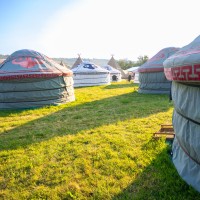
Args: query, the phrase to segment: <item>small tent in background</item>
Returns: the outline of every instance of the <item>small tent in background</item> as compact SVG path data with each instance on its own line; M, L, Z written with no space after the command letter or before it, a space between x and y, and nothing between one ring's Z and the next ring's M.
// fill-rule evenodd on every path
M121 73L122 78L125 79L127 77L125 73L121 68L117 62L114 58L113 55L112 56L108 63L107 64L120 71Z
M119 70L115 69L109 65L106 65L101 67L109 71L110 73L110 81L113 82L117 82L121 81L121 72Z
M193 42L186 46L182 48L163 63L165 68L165 74L168 80L172 80L172 99L174 104L173 123L174 128L175 132L175 137L172 150L173 152L173 162L177 170L180 175L187 183L191 185L200 192L200 105L199 107L200 101L200 35Z
M62 61L61 60L60 65L69 69L69 67Z
M170 94L171 82L166 79L164 72L163 62L170 56L172 55L180 49L178 48L173 47L169 47L161 50L155 55L145 63L139 67L138 72L139 70L139 88L138 92L140 93L157 94Z
M72 69L73 73L74 85L74 87L86 86L101 85L110 84L110 75L109 71L102 68L101 67L89 62L84 62L80 64L77 67Z
M140 66L135 66L137 67L132 67L128 69L127 69L129 76L130 74L132 78L134 83L139 83L139 74L138 70Z
M4 62L0 64L0 109L7 109L30 108L39 107L47 105L56 105L61 104L75 100L74 93L73 84L72 71L66 68L61 66L51 59L40 53L32 50L25 50L27 49L17 51L10 55Z
M71 68L72 69L76 67L83 62L83 61L80 56L80 54L78 54L78 58L77 59Z

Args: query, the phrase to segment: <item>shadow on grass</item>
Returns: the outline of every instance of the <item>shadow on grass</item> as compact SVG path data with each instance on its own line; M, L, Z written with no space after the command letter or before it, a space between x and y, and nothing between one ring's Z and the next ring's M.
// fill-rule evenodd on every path
M146 167L136 179L135 181L131 183L128 187L119 194L115 196L112 200L142 200L146 199L151 200L170 200L168 199L175 200L200 200L200 194L185 182L181 178L177 172L172 162L168 153L169 148L165 148L156 158L156 159L151 162L151 164Z
M84 130L87 130L101 126L116 123L128 119L146 117L152 114L167 111L173 104L169 104L168 100L165 95L142 95L135 92L126 94L94 101L75 106L74 105L70 106L46 116L40 118L26 123L20 126L16 127L11 130L6 131L0 134L0 150L4 150L15 149L22 147L26 147L28 145L48 140L54 137L66 135L70 134L72 135ZM5 115L5 113L0 113L0 117Z
M122 84L118 83L117 84L115 83L111 83L113 84L104 87L104 89L113 89L122 88L126 88L130 87L131 88L138 87L138 84L134 84L133 82L128 82L128 80L126 84Z

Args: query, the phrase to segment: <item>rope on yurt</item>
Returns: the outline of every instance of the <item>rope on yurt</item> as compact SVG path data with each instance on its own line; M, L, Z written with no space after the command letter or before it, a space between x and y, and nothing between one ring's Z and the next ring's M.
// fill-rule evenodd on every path
M192 160L199 165L200 165L200 162L194 158L188 153L187 149L182 146L180 141L179 140L177 136L176 138L177 140L179 145L187 156Z
M190 155L186 148L183 147L183 145L181 145L181 143L176 135L176 138L178 142L179 145L188 157L192 160L199 165L200 165L200 162L194 158ZM200 123L188 117L187 117L180 112L175 109L176 112L181 116L189 121L190 121L198 125L200 125Z
M176 112L184 118L187 119L187 120L192 122L198 125L200 125L200 122L198 122L184 115L179 111L176 109L175 110Z
M200 84L192 84L180 82L178 83L180 84L192 87L200 88Z

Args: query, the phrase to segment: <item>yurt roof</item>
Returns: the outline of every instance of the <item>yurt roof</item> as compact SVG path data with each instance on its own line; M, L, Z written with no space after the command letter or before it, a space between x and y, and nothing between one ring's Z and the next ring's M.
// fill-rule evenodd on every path
M48 78L60 76L65 76L72 75L72 71L58 64L54 61L46 56L38 52L33 50L23 49L24 50L19 50L10 55L4 62L0 64L0 80L24 79L41 78Z
M199 75L200 67L200 36L199 36L189 44L183 47L178 51L167 59L165 61L163 64L165 68L165 74L168 80L171 80L187 82L199 82L200 80L200 73Z
M83 62L83 61L80 56L79 54L77 59L71 68L72 69L76 67Z
M107 70L111 73L122 73L120 71L116 69L109 65L106 65L101 67Z
M73 73L75 74L88 73L86 74L106 73L111 73L108 70L104 69L103 68L99 66L94 64L95 63L87 62L82 62L82 63L77 66L77 67L72 69Z
M145 63L143 65L142 64L138 70L140 73L145 72L159 72L164 71L163 63L168 57L172 55L179 50L179 48L171 47L167 47L169 48L165 48L161 50Z

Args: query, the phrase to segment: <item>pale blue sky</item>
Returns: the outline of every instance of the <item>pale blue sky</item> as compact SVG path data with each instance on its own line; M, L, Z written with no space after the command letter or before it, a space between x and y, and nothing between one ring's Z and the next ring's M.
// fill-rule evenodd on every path
M82 57L93 58L109 58L113 53L117 59L127 58L135 61L139 55L147 55L151 57L163 48L172 46L177 47L181 47L186 45L196 38L200 34L199 21L199 0L150 0L56 0L0 0L0 22L1 26L0 35L0 54L10 54L19 49L32 49L40 52L50 57L76 57L79 52Z

